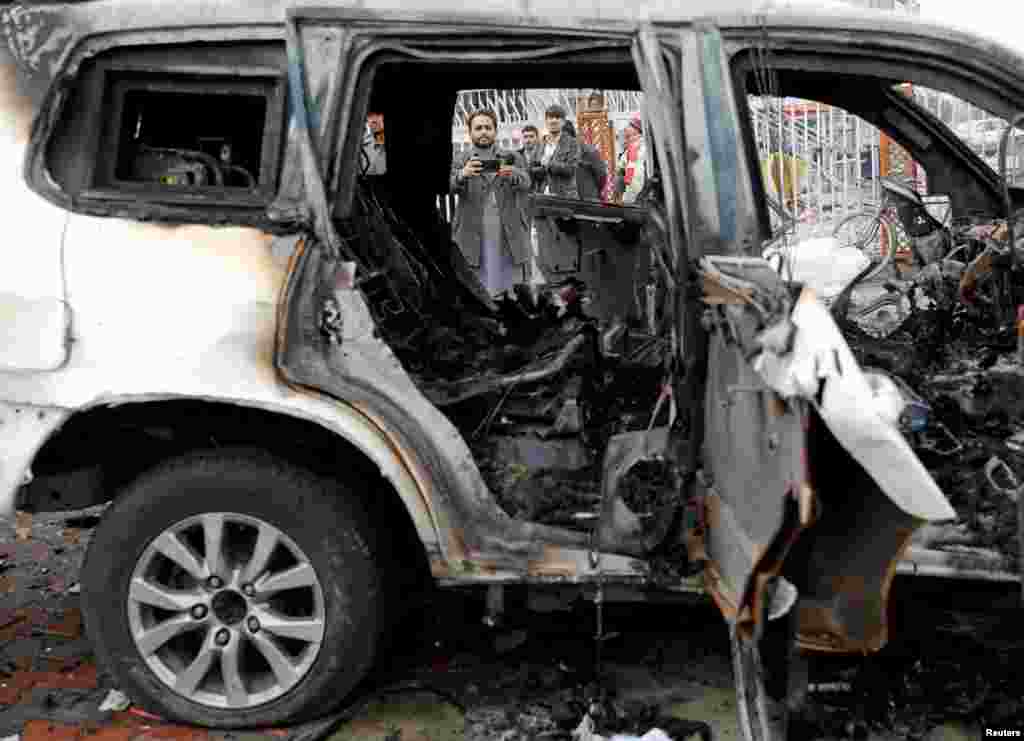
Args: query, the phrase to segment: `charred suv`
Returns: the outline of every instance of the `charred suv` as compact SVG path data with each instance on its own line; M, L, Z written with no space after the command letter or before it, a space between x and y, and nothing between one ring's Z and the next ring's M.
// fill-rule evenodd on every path
M98 656L135 700L165 716L214 727L266 726L326 712L364 678L387 620L419 584L538 587L704 590L716 601L732 631L744 724L758 738L777 733L785 712L757 666L778 648L867 653L885 645L888 590L897 571L956 572L953 558L910 544L915 530L957 515L878 397L828 311L808 287L785 281L760 255L772 230L746 96L768 74L781 94L820 98L871 120L930 167L933 191L948 193L954 210L1002 209L1002 189L985 164L889 88L910 79L954 92L1006 118L1024 106L1024 59L967 36L889 18L770 15L693 19L664 4L583 3L494 2L479 16L442 1L286 4L97 0L66 5L10 6L1 11L9 50L2 83L8 233L0 273L0 496L6 513L80 508L110 501L83 567L83 613ZM562 87L641 94L650 178L641 196L628 206L534 194L530 217L556 237L558 281L489 296L451 239L448 199L453 117L462 90L547 88L555 78ZM384 113L388 148L386 173L367 175L360 156L369 111Z

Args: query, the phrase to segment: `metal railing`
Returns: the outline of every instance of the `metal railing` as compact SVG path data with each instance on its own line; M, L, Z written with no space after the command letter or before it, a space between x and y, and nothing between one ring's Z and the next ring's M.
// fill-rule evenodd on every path
M499 126L508 125L517 127L531 123L539 127L543 124L545 110L551 105L560 105L573 117L577 108L577 100L586 98L595 91L591 89L477 89L459 91L453 116L453 130L464 131L467 116L477 109L490 109L497 115ZM611 117L626 116L641 110L643 93L636 91L613 90L601 90Z
M797 240L829 235L840 220L850 213L877 207L881 200L880 180L883 172L902 180L924 196L930 195L925 171L892 141L883 146L883 136L876 127L844 110L815 102L792 98L749 97L749 102L766 191L780 207L772 211L773 228L785 231ZM999 140L1008 122L950 94L918 86L901 86L917 103L949 128L998 173ZM1024 136L1017 130L1011 136L1007 172L1012 183L1024 182Z
M798 239L829 235L840 220L850 213L877 207L881 200L880 176L889 169L924 196L929 194L926 173L915 163L907 163L900 173L893 172L893 162L909 159L894 142L883 146L883 136L873 125L842 109L803 99L750 96L749 103L765 188L778 207L772 211L773 226ZM465 116L481 107L494 110L498 118L498 144L505 148L517 147L522 126L531 123L542 129L545 109L554 104L562 105L572 117L578 100L595 92L589 89L481 89L460 91L453 115L452 141L455 152L469 145ZM994 171L998 171L998 141L1008 122L950 94L918 86L900 86L978 154ZM643 110L643 95L640 91L602 90L614 131L621 132L631 116ZM1008 171L1013 183L1024 182L1024 138L1018 130L1010 139Z
M595 91L591 89L476 89L460 91L457 97L452 123L452 142L454 151L460 151L469 145L466 118L472 112L482 108L494 111L498 119L497 144L505 149L517 147L522 127L530 123L543 131L545 110L552 105L561 105L573 119L577 108L577 100L586 98ZM618 134L625 128L631 116L643 110L643 93L638 91L618 90L599 90L604 98L613 128Z

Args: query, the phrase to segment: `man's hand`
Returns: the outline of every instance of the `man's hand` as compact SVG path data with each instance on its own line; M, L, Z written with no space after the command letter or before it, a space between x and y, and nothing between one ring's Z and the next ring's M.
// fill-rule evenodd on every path
M474 157L465 163L461 171L464 178L475 177L480 175L482 171L482 163L478 158Z
M508 176L514 174L514 169L513 165L502 164L499 168L497 175L502 176Z

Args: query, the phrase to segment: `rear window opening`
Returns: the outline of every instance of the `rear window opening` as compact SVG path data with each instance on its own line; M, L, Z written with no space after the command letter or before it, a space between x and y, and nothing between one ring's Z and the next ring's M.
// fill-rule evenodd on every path
M252 188L259 185L268 105L266 98L259 95L189 92L166 90L128 89L124 92L115 180L157 184L169 187L195 187L214 186Z
M271 193L275 182L282 121L282 81L263 77L238 78L212 74L185 75L114 71L105 75L103 111L104 133L100 148L112 156L98 159L92 176L93 187L192 197L199 194L250 195Z

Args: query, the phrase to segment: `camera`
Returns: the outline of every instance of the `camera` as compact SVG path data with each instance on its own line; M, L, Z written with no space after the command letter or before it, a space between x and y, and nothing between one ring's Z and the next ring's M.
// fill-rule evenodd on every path
M482 172L497 172L502 166L511 166L515 164L515 159L513 155L507 154L503 154L494 159L481 160Z

